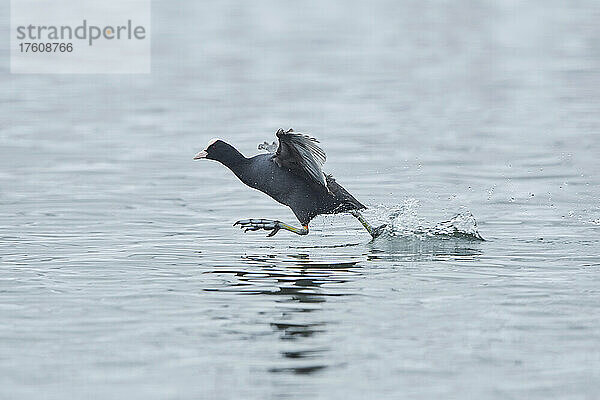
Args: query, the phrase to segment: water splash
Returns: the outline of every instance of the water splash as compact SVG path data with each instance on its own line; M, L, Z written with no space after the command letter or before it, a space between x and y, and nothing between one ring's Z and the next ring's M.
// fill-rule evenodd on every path
M432 224L419 215L420 202L415 199L407 199L402 205L391 208L379 206L376 212L380 220L384 213L387 215L387 226L383 235L390 237L404 237L424 239L429 238L447 239L454 238L460 238L470 240L484 240L478 231L476 220L470 211L464 210L448 220Z
M449 220L440 222L428 230L428 235L433 236L463 237L463 238L475 240L484 240L478 231L477 227L477 223L471 212L467 211L456 215Z

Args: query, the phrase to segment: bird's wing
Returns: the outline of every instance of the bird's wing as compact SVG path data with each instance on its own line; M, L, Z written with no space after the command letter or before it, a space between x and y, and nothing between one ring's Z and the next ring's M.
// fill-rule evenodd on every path
M276 142L272 142L270 145L267 141L264 142L258 145L258 150L264 150L268 152L269 153L275 153L278 147L277 143Z
M310 179L327 188L326 178L322 170L322 167L326 160L326 153L317 145L318 141L310 136L294 132L290 128L287 132L280 128L276 134L279 140L279 145L273 159L279 166L290 168L304 174Z

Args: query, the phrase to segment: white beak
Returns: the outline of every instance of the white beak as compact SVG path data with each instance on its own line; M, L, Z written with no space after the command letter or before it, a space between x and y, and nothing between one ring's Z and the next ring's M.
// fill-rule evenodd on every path
M195 155L194 160L201 159L203 159L207 157L208 153L204 150Z

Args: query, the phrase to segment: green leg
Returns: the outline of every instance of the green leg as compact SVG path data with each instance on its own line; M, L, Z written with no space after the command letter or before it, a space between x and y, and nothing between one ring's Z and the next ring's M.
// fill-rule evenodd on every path
M271 231L268 236L269 237L273 236L282 229L295 233L299 235L306 235L310 232L307 224L301 228L297 228L292 226L276 220L260 219L248 219L246 220L241 220L236 222L233 226L240 225L240 229L244 229L244 232L252 231L256 231L262 229Z
M388 224L384 224L378 227L372 227L366 220L359 211L355 210L352 210L351 213L354 217L356 217L363 226L369 233L372 237L374 239L381 235L387 225Z

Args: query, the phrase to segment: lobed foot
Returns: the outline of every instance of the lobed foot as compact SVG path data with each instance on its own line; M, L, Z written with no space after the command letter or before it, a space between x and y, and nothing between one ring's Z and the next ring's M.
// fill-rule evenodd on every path
M281 222L276 220L262 219L247 219L245 220L240 220L234 223L233 226L240 225L240 228L244 230L244 232L252 231L256 231L262 229L272 231L268 234L268 238L274 236L281 228Z
M387 224L384 224L372 229L369 233L370 233L373 239L375 239L381 235L385 230L387 226Z
M374 239L375 239L382 234L387 226L387 224L384 224L374 228L370 225L358 210L353 210L349 212L353 215L353 216L357 218L363 226L368 232L372 237Z

